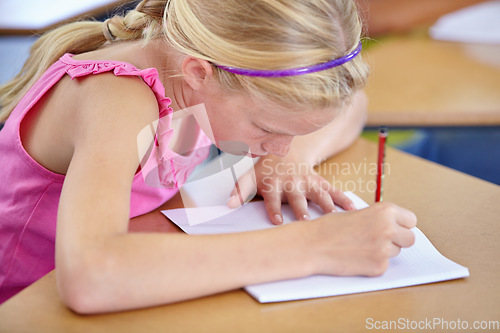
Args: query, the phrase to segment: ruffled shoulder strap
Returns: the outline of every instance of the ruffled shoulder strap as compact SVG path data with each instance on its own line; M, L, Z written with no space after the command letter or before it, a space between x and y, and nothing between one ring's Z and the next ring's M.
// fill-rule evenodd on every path
M72 79L92 74L98 74L111 71L117 76L136 76L141 77L154 93L158 102L159 110L159 121L155 124L156 130L149 158L140 166L145 182L154 187L180 187L194 168L198 164L208 156L211 142L198 127L198 139L192 153L188 156L178 155L171 150L168 145L174 133L171 126L173 109L168 106L172 103L169 97L165 97L165 89L159 78L158 72L155 68L139 69L126 62L104 60L100 61L90 60L74 60L71 54L66 54L59 60L68 65L66 72Z
M154 68L138 69L133 65L125 62L105 60L77 60L73 59L71 54L65 54L60 59L60 61L68 65L66 72L72 79L85 76L92 74L98 74L112 71L117 76L136 76L141 77L146 84L151 88L158 102L159 108L159 116L162 117L172 114L173 110L169 106L171 103L171 99L165 96L165 90L163 85L159 78L158 71Z

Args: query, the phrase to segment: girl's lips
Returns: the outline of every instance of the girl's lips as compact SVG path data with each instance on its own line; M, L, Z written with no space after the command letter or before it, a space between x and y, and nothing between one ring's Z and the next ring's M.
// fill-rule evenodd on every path
M252 158L262 157L267 155L268 154L263 154L259 155L259 154L246 153L246 155L251 157Z

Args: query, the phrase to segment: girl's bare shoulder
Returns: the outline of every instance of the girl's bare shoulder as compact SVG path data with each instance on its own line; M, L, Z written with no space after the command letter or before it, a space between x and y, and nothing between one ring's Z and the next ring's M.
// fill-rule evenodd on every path
M128 140L132 143L137 140L137 136L142 129L158 119L159 115L158 102L153 91L140 77L130 76L116 76L112 73L104 73L73 82L78 87L73 91L78 91L79 106L76 111L78 134L75 144L81 139L87 144L93 142L97 145L103 141L109 142L117 140Z

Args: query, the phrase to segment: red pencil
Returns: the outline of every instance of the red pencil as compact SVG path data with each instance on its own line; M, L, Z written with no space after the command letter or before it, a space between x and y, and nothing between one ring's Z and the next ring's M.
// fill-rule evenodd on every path
M386 127L380 127L378 135L379 140L378 143L378 155L377 168L376 191L375 202L379 202L382 201L383 191L384 166L385 154L385 148L388 135L388 131Z

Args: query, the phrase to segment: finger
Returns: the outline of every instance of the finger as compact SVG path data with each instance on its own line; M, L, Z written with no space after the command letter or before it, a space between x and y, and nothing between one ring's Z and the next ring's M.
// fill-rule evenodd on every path
M329 193L332 198L334 203L339 206L348 211L352 210L356 210L356 207L351 199L344 194L343 192L332 187L331 187L329 191Z
M305 194L306 198L318 205L322 210L324 213L328 213L337 211L337 210L334 203L332 198L329 192L320 188Z
M308 209L307 199L301 191L297 188L298 187L294 185L292 189L285 189L285 195L289 204L293 211L297 220L310 220L310 217Z
M253 172L249 172L240 177L235 185L233 190L230 195L230 199L228 200L227 205L231 208L236 208L242 205L247 202L255 196L256 192L256 184L255 175Z
M389 249L388 254L389 258L396 257L401 251L401 246L399 246L396 244L393 243L389 245Z
M397 231L393 237L392 241L396 246L406 248L412 246L415 242L415 235L411 229L403 228L405 227L399 227Z
M411 211L404 208L398 207L399 209L398 216L397 214L396 220L399 225L409 229L416 227L417 223L417 218L415 214Z
M278 182L276 181L272 183L268 183L268 185L265 189L260 191L260 193L264 199L265 208L268 215L272 223L276 225L279 225L283 223L283 217L281 211L281 190Z

